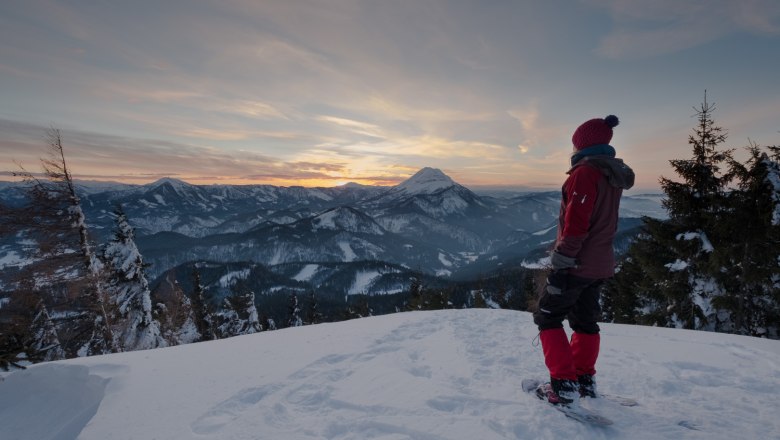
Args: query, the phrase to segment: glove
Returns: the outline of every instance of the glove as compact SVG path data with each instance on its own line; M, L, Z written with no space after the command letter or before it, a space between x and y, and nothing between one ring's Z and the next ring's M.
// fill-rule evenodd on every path
M566 287L568 274L566 268L561 270L554 270L548 275L547 280L547 284L545 289L549 294L554 295L561 295L563 291Z
M553 271L557 271L571 268L575 268L578 266L577 262L575 258L566 256L554 250L551 254L551 262Z

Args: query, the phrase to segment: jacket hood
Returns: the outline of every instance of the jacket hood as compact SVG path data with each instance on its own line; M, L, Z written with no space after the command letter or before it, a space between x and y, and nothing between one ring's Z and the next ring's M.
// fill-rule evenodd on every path
M586 156L576 163L566 174L570 174L577 166L589 165L601 171L606 177L609 184L615 187L627 190L634 186L635 178L635 174L631 168L620 159L604 155Z

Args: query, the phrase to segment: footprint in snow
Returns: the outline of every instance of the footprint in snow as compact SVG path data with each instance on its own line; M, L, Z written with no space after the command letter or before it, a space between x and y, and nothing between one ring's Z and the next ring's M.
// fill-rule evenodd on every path
M192 431L197 434L212 434L218 431L225 425L236 419L248 409L257 404L267 396L278 390L279 386L270 385L260 387L247 388L238 392L231 397L221 402L208 411L191 424Z

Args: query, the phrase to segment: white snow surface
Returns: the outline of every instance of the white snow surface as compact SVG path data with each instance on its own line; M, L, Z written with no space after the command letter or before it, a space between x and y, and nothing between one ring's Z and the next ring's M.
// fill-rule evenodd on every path
M439 269L435 271L437 277L448 277L452 275L452 273L450 270L444 269Z
M368 293L369 289L376 279L377 279L381 276L380 272L376 270L370 271L358 271L355 276L355 279L351 287L348 292L349 295L361 294Z
M684 240L688 241L698 239L701 241L702 249L705 252L710 253L714 251L714 247L713 246L704 232L700 231L694 232L689 232L678 234L676 237L677 240Z
M557 229L558 227L558 225L556 224L550 227L533 233L532 235L537 236L542 236L553 230Z
M30 264L31 260L22 257L15 251L9 251L3 255L0 253L0 270L8 266L24 266Z
M441 252L439 252L438 257L439 262L443 265L447 267L452 267L453 263L447 259L446 255Z
M247 279L249 275L251 270L248 268L237 271L233 271L229 272L221 277L218 283L221 287L226 288L230 287L235 284L237 280L243 280Z
M345 241L342 241L337 243L338 246L342 251L344 255L344 261L349 262L354 261L357 257L354 251L351 247L349 243Z
M546 256L534 261L530 261L523 260L520 265L525 268L532 269L551 269L551 256Z
M301 270L298 274L293 277L294 280L299 281L309 281L315 274L319 269L319 265L315 264L306 264Z
M0 423L3 439L286 439L486 440L501 439L776 439L780 424L776 412L780 405L780 341L705 332L609 324L602 324L602 352L597 366L600 390L636 399L641 405L627 408L608 401L588 399L581 404L614 420L612 427L593 427L570 419L520 389L521 379L545 377L541 348L531 343L538 333L529 313L504 310L475 309L404 313L267 332L216 341L41 364L10 374L0 385Z
M665 265L669 270L670 272L674 272L684 270L689 266L689 262L678 259L673 263L670 263Z

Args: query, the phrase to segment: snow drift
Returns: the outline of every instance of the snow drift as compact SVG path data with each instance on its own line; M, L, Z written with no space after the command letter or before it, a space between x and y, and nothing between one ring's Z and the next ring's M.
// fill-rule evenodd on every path
M406 313L268 332L212 342L39 364L7 376L0 384L0 423L3 439L244 439L469 439L635 439L774 438L780 430L776 412L780 405L780 342L725 334L606 324L602 325L603 345L598 374L600 390L637 399L641 405L627 409L609 401L587 400L582 404L616 421L610 428L597 428L572 421L519 389L522 378L545 376L541 349L531 344L537 332L527 312L474 309Z

